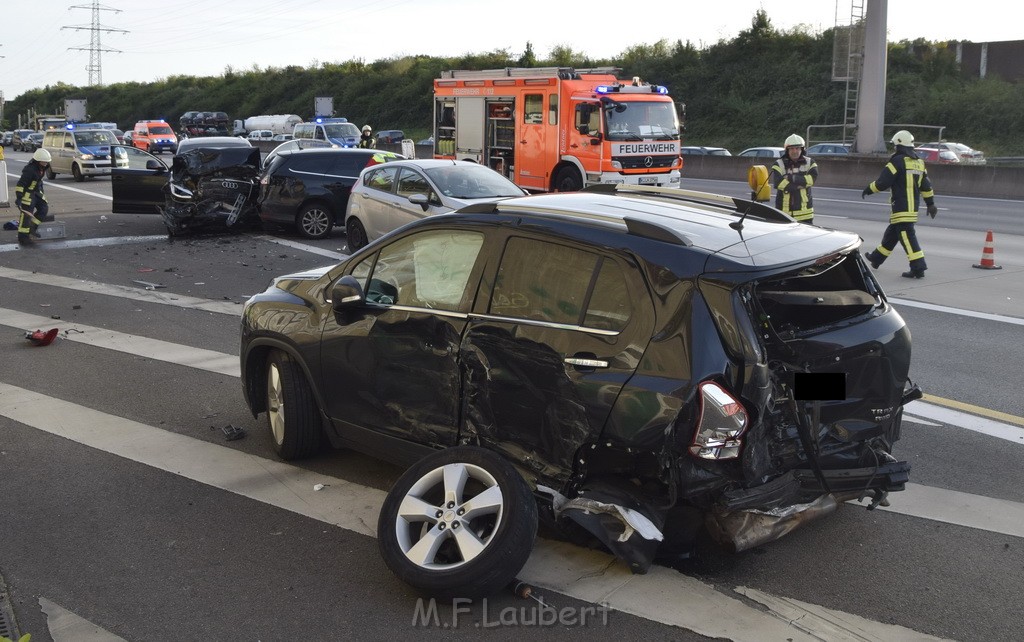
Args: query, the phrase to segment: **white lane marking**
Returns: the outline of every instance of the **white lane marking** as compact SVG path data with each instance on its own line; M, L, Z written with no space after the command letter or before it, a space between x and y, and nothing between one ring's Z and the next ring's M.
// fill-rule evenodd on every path
M44 597L40 597L38 601L42 610L46 615L47 628L54 642L127 642L122 638L117 636L68 610Z
M1024 319L997 314L985 313L916 301L896 298L890 298L887 300L896 305L900 305L959 315L1011 324L1024 325Z
M736 587L737 592L768 607L771 611L799 626L807 626L819 634L826 633L821 639L831 642L863 642L867 640L878 639L879 623L853 615L789 598L778 598L757 590L745 587ZM935 641L944 639L920 633L900 626L892 626L883 639L904 642Z
M113 197L69 186L57 184L50 180L45 181L46 188L51 188L64 189L84 195L91 196L110 201ZM20 174L15 174L8 171L7 176L17 179L20 179ZM17 161L24 163L28 161Z
M1008 424L957 410L923 402L918 400L910 403L905 406L907 412L948 425L955 426L1015 443L1024 445L1024 427Z
M20 246L16 243L0 245L0 252L69 249L88 247L106 247L115 245L161 241L167 241L167 235L150 235L148 236L130 236L66 240L41 240L30 250L21 250Z
M27 331L55 328L62 332L59 336L67 340L170 363L240 378L240 365L238 356L129 334L107 329L64 320L55 320L45 317L23 313L18 311L0 308L0 324ZM65 335L63 330L70 330Z
M904 413L903 417L903 421L916 423L927 426L938 427L942 427L944 424L932 422L927 420Z
M206 442L46 396L31 390L0 383L0 415L37 429L171 473L374 538L377 520L386 492ZM707 636L741 641L786 640L798 641L827 639L811 626L790 624L788 619L758 610L698 580L663 567L653 567L647 575L635 575L609 555L539 538L520 580L590 602L603 602L613 609L669 625L681 626ZM906 630L876 622L867 639L897 639L894 632ZM687 608L679 608L681 596L685 596ZM320 492L313 491L316 484L326 484Z
M878 506L878 510L912 516L1018 537L1024 537L1024 504L945 489L907 483L904 491L889 494L889 500L893 505L888 507Z
M303 243L277 237L262 235L256 235L254 239L265 241L300 250L309 253L316 254L340 260L348 257L350 255L321 248Z
M159 290L148 291L139 288L91 281L4 267L0 267L0 278L4 278L43 285L63 288L91 293L118 297L150 303L155 303L237 316L241 314L242 304L238 302L212 300L176 294Z

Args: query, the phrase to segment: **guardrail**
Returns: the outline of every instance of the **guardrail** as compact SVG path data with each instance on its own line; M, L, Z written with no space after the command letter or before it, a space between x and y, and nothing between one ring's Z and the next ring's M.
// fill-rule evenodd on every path
M986 165L969 165L928 163L927 170L937 196L948 195L1015 199L1024 200L1024 162L1016 165L998 163L989 158ZM819 168L819 177L814 185L824 187L839 187L861 189L879 176L887 156L864 156L852 154L848 157L818 157L814 159ZM746 181L749 168L754 165L771 165L763 159L732 156L726 157L719 156L685 155L682 175L683 181L687 178Z

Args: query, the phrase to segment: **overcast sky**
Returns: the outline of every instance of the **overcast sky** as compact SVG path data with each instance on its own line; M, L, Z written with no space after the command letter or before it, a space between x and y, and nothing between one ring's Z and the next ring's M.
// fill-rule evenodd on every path
M99 32L101 48L121 51L101 53L102 83L147 82L175 75L218 76L229 66L239 70L361 59L366 62L404 55L449 56L505 49L518 56L530 41L538 57L545 57L555 46L565 46L594 58L612 57L635 45L681 40L700 47L734 37L749 26L756 11L764 7L774 27L785 30L803 24L815 33L849 21L851 0L716 0L557 0L544 2L473 0L172 0L102 0L99 26L119 31ZM30 89L62 82L76 86L88 86L93 0L4 0L0 33L0 89L8 101ZM1019 3L999 0L887 0L889 41L908 39L991 41L1024 39L1024 10Z

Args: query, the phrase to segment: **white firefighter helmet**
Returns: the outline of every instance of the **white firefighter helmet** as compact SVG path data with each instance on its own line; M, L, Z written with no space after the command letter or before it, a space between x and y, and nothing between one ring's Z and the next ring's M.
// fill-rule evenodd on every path
M365 133L371 132L372 130L371 126L367 124L362 127L361 131Z
M914 142L914 137L908 130L900 130L894 134L891 140L891 144L902 146L913 146Z
M805 140L800 136L796 134L792 134L786 139L784 147L805 147Z
M40 148L33 153L32 159L38 162L50 163L52 159L49 151L45 149Z

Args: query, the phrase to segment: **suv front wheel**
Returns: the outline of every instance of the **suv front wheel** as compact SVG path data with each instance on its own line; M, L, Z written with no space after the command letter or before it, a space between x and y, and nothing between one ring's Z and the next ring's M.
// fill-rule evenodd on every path
M306 205L298 212L296 219L296 227L302 236L312 239L319 239L326 238L330 233L333 227L333 213L321 203L314 202Z

